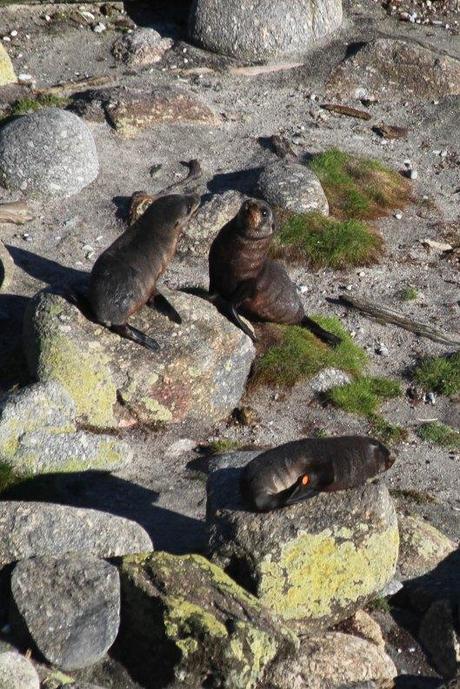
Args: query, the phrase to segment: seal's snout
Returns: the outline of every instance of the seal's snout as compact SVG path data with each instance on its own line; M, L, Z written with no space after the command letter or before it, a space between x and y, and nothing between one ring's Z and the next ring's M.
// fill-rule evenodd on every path
M269 205L262 201L253 199L249 199L243 203L240 212L240 217L246 230L246 234L255 237L269 237L273 232L273 215Z

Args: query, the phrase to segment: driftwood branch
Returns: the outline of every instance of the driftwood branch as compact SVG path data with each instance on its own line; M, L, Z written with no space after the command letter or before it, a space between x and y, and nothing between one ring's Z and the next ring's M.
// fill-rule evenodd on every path
M28 209L26 203L22 201L14 202L0 203L0 223L8 223L23 224L33 219L34 217Z
M339 298L341 302L358 310L365 314L385 323L391 323L421 336L443 344L460 346L460 334L454 333L448 333L425 323L408 318L398 311L388 307L384 307L368 300L348 295L343 295Z

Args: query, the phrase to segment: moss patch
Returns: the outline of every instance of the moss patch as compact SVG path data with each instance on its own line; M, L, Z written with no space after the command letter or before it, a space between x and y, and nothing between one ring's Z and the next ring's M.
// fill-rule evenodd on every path
M365 219L376 218L387 214L391 209L404 207L411 199L411 186L409 181L396 172L388 168L376 160L353 156L337 149L329 149L322 154L314 156L310 161L309 165L319 178L329 203L331 214L342 219L350 218Z
M40 95L35 98L25 98L15 101L12 105L8 114L10 116L18 116L39 110L46 107L52 107L65 108L69 103L69 99L51 94Z
M414 380L427 390L450 396L460 392L460 350L452 355L447 357L436 357L424 359L414 371Z
M401 394L401 388L398 382L390 379L369 377L362 377L348 384L339 387L335 387L325 393L326 398L336 406L346 411L372 418L381 403L385 400L397 397Z
M416 288L412 286L408 285L402 289L399 296L402 301L411 301L416 299L418 295L418 292Z
M207 447L209 454L213 455L225 453L240 448L240 442L228 438L221 438L211 442Z
M295 261L305 262L314 268L327 267L339 269L351 266L369 265L375 261L380 253L383 242L381 237L366 224L358 220L338 220L312 212L304 214L285 214L280 223L280 229L275 239L272 254L275 258L280 257Z
M449 426L438 422L431 422L423 424L417 429L417 433L420 438L425 441L434 443L443 447L455 450L460 450L460 433Z
M0 462L0 495L7 491L9 489L27 479L29 477L22 476L18 476L15 472L13 468L9 464L4 462Z
M298 381L312 376L325 367L338 368L356 375L360 373L367 360L366 354L353 340L341 324L340 320L335 317L313 316L314 320L327 330L341 337L342 341L337 347L333 348L327 346L306 329L299 326L274 326L273 330L277 341L265 351L255 363L251 380L251 385L268 385L287 388L292 386Z

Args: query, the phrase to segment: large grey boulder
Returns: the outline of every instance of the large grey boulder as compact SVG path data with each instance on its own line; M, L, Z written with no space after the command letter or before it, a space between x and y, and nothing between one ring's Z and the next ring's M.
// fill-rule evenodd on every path
M45 108L36 112L14 119L0 128L0 184L11 190L20 190L29 195L66 197L79 192L97 177L99 168L96 146L91 132L85 123L74 114L57 108Z
M15 652L8 652L0 653L0 685L1 689L39 689L40 685L39 677L32 663L26 658Z
M86 319L78 309L59 295L41 291L32 301L26 312L24 324L24 347L31 374L41 381L59 381L75 402L78 419L101 428L118 427L120 407L116 404L119 399L134 418L147 422L173 422L187 420L208 424L227 417L240 400L255 353L251 340L220 314L213 305L200 298L161 288L182 317L182 325L173 324L166 316L146 307L129 320L131 324L158 340L162 352L155 353L114 334L107 329Z
M259 597L264 605L285 619L298 622L303 633L315 633L350 616L365 603L378 595L395 574L399 540L395 507L384 483L372 483L356 489L327 494L323 493L312 499L290 507L261 514L246 511L239 489L241 467L245 462L244 453L239 453L233 468L215 470L208 479L207 521L209 530L209 547L213 560Z
M400 576L403 581L423 575L431 571L452 553L456 550L455 544L446 536L422 518L414 515L399 515L398 520L400 536L400 550L398 564Z
M200 689L204 686L214 689L253 689L276 657L294 652L298 644L296 637L253 596L239 586L218 567L199 555L175 556L159 552L149 555L131 556L124 558L121 570L123 618L119 641L119 645L132 665L143 668L144 677L155 677L161 687L174 679L189 689Z
M50 663L69 672L92 665L102 658L114 642L117 635L120 621L120 583L118 571L113 565L88 555L69 555L62 558L34 558L17 563L12 576L11 587L14 604L11 619L13 628L20 637L24 625L39 650Z
M201 46L214 52L253 62L256 61L304 55L324 38L339 28L342 22L342 0L195 0L190 11L189 31L191 40Z
M58 382L50 381L45 383L35 383L5 397L0 401L0 461L7 465L15 476L29 476L43 473L94 470L112 471L123 466L131 460L133 453L128 444L111 436L77 431L76 422L76 405L68 393Z
M277 160L265 167L258 180L257 189L259 195L267 202L277 207L296 213L318 212L324 215L329 215L329 206L326 196L319 180L315 173L304 165L282 160Z
M71 552L88 553L101 557L112 557L139 552L151 551L153 546L149 536L139 524L130 520L110 514L94 510L47 503L33 502L5 501L0 503L0 568L7 564L36 556L58 556Z

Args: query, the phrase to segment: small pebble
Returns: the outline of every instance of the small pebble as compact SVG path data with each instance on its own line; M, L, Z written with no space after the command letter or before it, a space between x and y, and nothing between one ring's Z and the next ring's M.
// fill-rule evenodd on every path
M106 29L106 27L104 23L100 22L93 27L93 31L96 33L101 33L105 31Z
M2 40L5 42L11 42L11 38L8 36L4 36Z
M18 31L16 30L12 30L10 33L10 34L12 37L16 37L18 35Z
M435 393L431 392L427 392L425 396L425 402L432 405L433 407L436 403L436 398Z
M418 171L414 169L411 169L409 172L409 178L413 180L417 179L418 177Z
M378 355L383 356L387 356L389 355L389 351L385 344L383 343L378 343L375 349L375 351Z
M400 212L399 210L394 213L394 217L398 220L402 219L403 215L401 211Z

